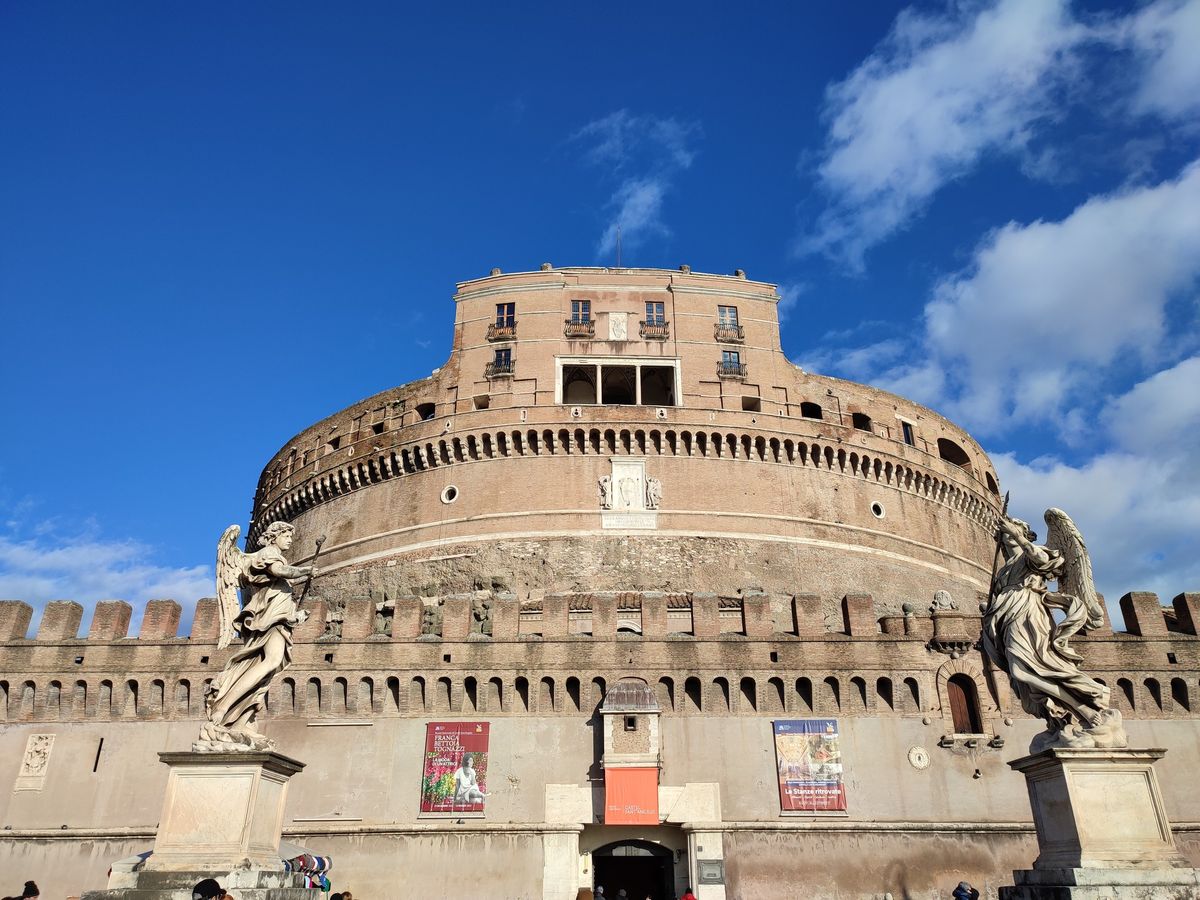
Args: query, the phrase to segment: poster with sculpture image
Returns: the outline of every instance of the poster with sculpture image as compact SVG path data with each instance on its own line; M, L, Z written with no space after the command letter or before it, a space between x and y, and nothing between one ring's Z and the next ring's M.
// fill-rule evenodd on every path
M774 721L774 733L781 808L784 814L842 813L847 809L843 762L840 746L838 724L836 718Z
M421 790L420 814L432 816L483 816L487 794L489 722L434 722L427 724L427 730Z

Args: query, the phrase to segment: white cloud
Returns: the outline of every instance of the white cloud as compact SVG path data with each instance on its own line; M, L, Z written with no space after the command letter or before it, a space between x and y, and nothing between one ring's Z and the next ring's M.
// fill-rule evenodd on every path
M1192 357L1147 379L1106 405L1102 417L1111 446L1078 466L1050 457L1023 464L1011 454L992 454L1004 487L1012 491L1015 514L1030 521L1040 533L1041 512L1052 505L1066 509L1076 521L1088 544L1098 585L1115 615L1118 597L1131 590L1153 590L1164 602L1182 591L1200 588L1200 479L1196 475L1200 452L1200 357Z
M1010 223L984 238L967 269L940 282L925 312L926 352L947 371L952 386L949 407L968 424L993 433L1016 419L1050 420L1060 416L1085 394L1091 397L1105 372L1132 356L1146 365L1160 362L1168 352L1164 344L1168 304L1193 288L1200 274L1200 161L1171 181L1092 198L1059 222Z
M1135 111L1179 120L1194 127L1200 110L1200 0L1160 0L1148 5L1122 22L1117 30L1117 41L1126 43L1133 51L1138 68L1133 103Z
M947 17L925 16L910 9L901 12L887 38L846 80L828 87L825 113L830 123L827 145L817 172L819 184L833 199L803 248L842 255L858 266L865 251L903 227L945 183L970 171L988 151L1011 151L1025 147L1035 124L1056 114L1056 97L1072 69L1072 52L1088 34L1072 17L1065 0L1002 0L989 7L963 6Z
M809 285L802 281L794 281L778 285L778 291L780 298L777 309L778 317L781 323L786 321L796 307L802 295L808 291Z
M678 174L692 165L696 154L691 145L701 132L699 126L670 117L640 116L623 109L584 125L569 138L569 143L583 146L583 158L589 163L605 170L607 176L619 182L606 205L611 215L598 243L597 253L602 256L610 254L616 246L619 229L623 247L635 247L650 237L670 235L670 230L663 217L664 200Z
M663 198L669 185L662 177L625 180L608 204L616 210L612 220L599 240L598 253L604 255L614 251L619 235L623 243L636 244L648 236L669 234L669 230L662 218Z
M185 608L184 623L190 619L197 599L214 594L212 566L169 567L154 563L154 549L135 541L107 541L88 535L62 539L52 532L18 540L8 536L0 536L0 597L23 600L39 611L50 600L75 600L89 611L96 601L104 599L124 599L134 606L132 630L136 630L144 603L151 599L175 599Z

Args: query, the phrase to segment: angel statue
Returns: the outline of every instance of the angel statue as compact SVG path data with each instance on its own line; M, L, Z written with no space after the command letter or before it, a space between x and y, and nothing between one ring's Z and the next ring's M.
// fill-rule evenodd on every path
M1127 739L1119 711L1111 707L1109 689L1077 668L1083 658L1068 645L1069 639L1082 628L1096 628L1104 623L1103 608L1095 589L1089 555L1079 530L1066 513L1053 507L1045 512L1048 534L1045 547L1035 544L1037 536L1024 521L1002 515L997 526L997 565L983 619L983 646L996 665L1008 674L1026 712L1044 719L1048 729L1035 737L1029 751L1034 754L1051 747L1100 748L1126 747ZM1057 581L1059 591L1049 591L1050 581ZM1056 623L1053 610L1064 613Z
M261 549L252 553L241 553L236 544L241 530L236 524L227 528L218 542L216 576L220 624L219 649L227 648L237 634L244 643L204 692L207 721L202 727L199 740L192 745L195 752L271 750L275 744L253 727L258 713L262 709L271 680L291 664L292 630L307 618L307 612L300 610L288 580L315 575L315 568L289 566L284 555L293 543L294 526L278 521L268 526L258 539ZM245 604L239 603L239 587Z

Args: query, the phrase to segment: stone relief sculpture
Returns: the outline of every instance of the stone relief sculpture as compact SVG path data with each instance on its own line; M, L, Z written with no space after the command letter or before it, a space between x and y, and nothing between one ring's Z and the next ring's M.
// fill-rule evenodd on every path
M598 480L598 487L601 509L612 509L613 504L611 476L607 475L602 475Z
M1082 628L1098 628L1104 620L1101 602L1095 591L1089 554L1077 527L1065 512L1052 508L1044 513L1049 532L1045 546L1036 545L1036 535L1025 522L1002 514L997 528L998 561L983 619L982 644L993 661L1008 674L1026 712L1044 719L1048 729L1034 738L1030 750L1034 754L1050 747L1117 748L1128 746L1120 712L1110 706L1109 688L1079 670L1082 657L1068 646L1068 639ZM1064 611L1063 621L1055 622L1051 610ZM1047 583L1057 580L1059 591L1050 591Z
M493 631L492 622L492 600L488 597L476 596L472 602L472 617L471 632L491 636Z
M19 773L19 777L39 777L44 775L46 771L55 736L50 734L34 734L29 737Z
M652 510L658 509L662 498L662 487L661 482L658 478L651 476L647 476L646 481L646 508Z
M952 611L957 610L958 606L949 593L943 589L935 592L933 600L930 609L930 613L941 611Z
M424 606L422 611L421 630L422 635L440 636L442 632L442 627L444 615L440 598L436 603Z
M289 581L316 574L315 568L289 566L284 554L293 544L294 527L284 522L273 522L259 538L260 550L245 554L236 547L240 529L234 524L225 531L218 544L216 574L220 628L218 648L225 648L239 635L243 644L205 691L206 722L201 728L199 740L192 744L195 752L271 750L275 744L253 727L273 678L291 664L292 630L306 619L308 614L300 609ZM245 603L239 603L239 588Z

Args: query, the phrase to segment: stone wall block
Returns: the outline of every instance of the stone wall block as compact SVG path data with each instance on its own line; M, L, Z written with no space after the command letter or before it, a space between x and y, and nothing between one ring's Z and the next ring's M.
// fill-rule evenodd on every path
M32 618L32 609L29 604L16 600L0 600L0 641L22 640L26 638L30 622Z
M394 604L392 631L392 640L413 640L420 636L423 610L423 604L419 597L411 595L397 597Z
M96 604L88 634L88 640L99 641L115 641L127 636L132 614L132 607L128 602L120 600L104 600Z
M769 638L774 632L774 619L769 595L765 593L750 593L743 596L742 606L743 610L744 633L750 638Z
M293 637L296 642L314 642L324 634L326 630L327 604L325 600L318 598L306 601L304 608L308 615L307 620L297 627L293 633Z
M519 632L520 602L514 595L507 594L494 597L492 608L492 634L493 640L516 640Z
M883 634L891 636L901 636L905 635L905 616L892 615L883 617L879 620Z
M37 634L37 640L74 640L78 635L83 614L83 606L73 601L51 601L45 607Z
M845 632L849 635L857 637L874 637L880 632L872 594L849 594L842 599L842 609Z
M616 635L617 623L618 594L610 592L593 594L591 601L592 614L591 619L592 636L596 639L610 640Z
M205 598L198 601L193 619L190 635L190 639L194 642L217 642L220 630L218 601L214 598Z
M928 615L918 615L906 614L904 617L904 630L906 635L910 637L915 637L927 640L933 637L934 629L933 619Z
M694 593L692 597L693 633L696 638L707 639L716 638L720 633L719 606L717 595L712 593Z
M642 597L642 628L644 638L661 639L668 633L667 604L666 595L660 592L645 592Z
M1181 632L1186 634L1195 635L1200 634L1200 593L1189 593L1185 592L1174 597L1172 602L1176 615L1176 619Z
M178 602L168 599L159 599L149 601L144 611L138 639L147 640L170 640L178 636L182 610L181 606Z
M1167 632L1166 621L1157 594L1149 592L1130 592L1121 597L1119 603L1125 622L1126 632L1141 636L1165 636Z
M1103 594L1097 594L1103 614L1104 621L1100 627L1083 632L1086 635L1101 637L1110 636L1114 633L1108 608Z
M547 594L543 600L541 631L544 638L562 638L568 634L569 607L569 599L566 595L558 594Z
M446 597L443 607L443 613L442 636L444 641L460 641L465 640L470 631L472 619L472 596L467 594L457 594Z
M342 630L342 640L361 640L371 636L374 632L375 624L375 603L370 597L349 599L345 606Z
M797 636L819 636L825 633L824 619L819 595L811 594L797 594L793 600L793 612L795 623L795 628Z

